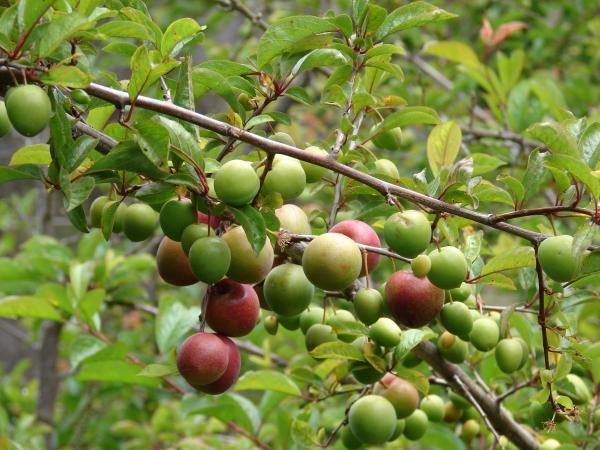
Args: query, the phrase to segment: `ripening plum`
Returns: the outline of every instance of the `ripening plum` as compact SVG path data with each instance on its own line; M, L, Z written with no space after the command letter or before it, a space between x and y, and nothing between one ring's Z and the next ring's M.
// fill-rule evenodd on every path
M231 160L224 164L214 176L214 189L217 197L226 204L233 206L241 206L249 203L254 199L260 188L260 182L259 177L252 166L241 160Z
M384 226L384 235L387 245L395 252L402 256L409 258L414 258L425 250L429 245L431 238L431 227L429 221L425 215L418 211L414 210L408 210L396 213L387 219Z
M455 247L447 246L440 249L432 251L429 255L432 265L427 277L432 284L441 289L448 290L460 287L464 280L468 271L468 267L466 259L463 253Z
M314 287L307 279L301 266L294 264L283 264L272 269L266 277L263 287L263 293L266 301L271 310L279 315L288 316L294 316L299 314L309 306L314 294Z
M540 245L538 249L538 256L541 267L548 277L557 282L567 282L572 279L577 269L576 261L572 253L573 239L570 235L564 235L560 236L556 236L545 239Z
M176 360L177 368L179 372L188 383L196 385L205 385L213 382L219 379L225 372L228 366L229 360L229 352L225 343L216 334L201 332L193 335L187 338L178 349Z
M362 442L369 445L381 445L390 439L395 430L397 419L394 409L390 402L381 396L375 395L369 395L358 400L351 406L348 416L348 422L353 434Z

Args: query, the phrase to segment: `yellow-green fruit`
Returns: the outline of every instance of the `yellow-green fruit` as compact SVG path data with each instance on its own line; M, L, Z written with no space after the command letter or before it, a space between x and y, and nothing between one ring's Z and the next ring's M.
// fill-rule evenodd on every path
M396 428L392 436L388 441L393 441L397 439L401 436L404 431L406 425L405 424L405 420L403 419L398 419L396 424Z
M109 197L105 196L100 196L93 201L90 208L90 217L91 227L96 228L101 228L101 221L103 209L106 204L110 201Z
M568 235L549 237L541 243L538 250L538 256L541 267L548 277L557 282L566 282L571 280L577 269L576 261L572 253L573 238Z
M281 227L295 234L311 234L311 227L308 218L303 210L297 206L292 204L286 204L275 210L275 213L280 222Z
M306 185L306 176L300 162L293 158L282 155L276 155L273 161L272 167L265 178L261 192L266 196L273 192L279 192L284 201L292 200L302 194Z
M327 319L326 324L332 327L332 328L339 324L346 322L356 322L355 318L351 312L343 309L339 309ZM343 334L337 334L338 339L349 344L355 340L355 335Z
M381 445L390 439L394 433L396 426L397 418L393 407L391 403L383 397L376 395L371 395L358 399L351 407L348 416L349 425L354 435L362 442L369 445Z
M252 103L250 102L250 98L248 94L246 93L241 93L238 97L238 101L246 111L253 111L254 107Z
M421 438L425 433L427 429L429 422L427 414L423 411L417 408L410 416L405 419L405 425L404 435L408 440L415 441Z
M275 335L277 334L279 322L277 316L273 315L270 315L264 319L264 327L268 334Z
M188 255L191 247L196 241L200 239L208 236L208 224L195 223L187 226L184 230L182 234L181 241L182 248L185 254Z
M74 102L83 105L87 105L89 104L91 100L89 96L84 90L78 89L74 89L71 93L71 97Z
M269 137L270 140L294 147L296 147L296 146L295 142L291 136L286 133L282 132L278 132L273 134L273 135Z
M30 137L37 135L43 131L49 123L52 112L52 107L48 96L43 89L35 85L24 85L14 88L6 103L7 115L16 131L25 136Z
M8 117L6 109L5 102L4 101L0 101L0 137L2 137L9 133L12 128L12 125Z
M112 230L112 232L117 234L123 232L123 218L126 211L128 207L121 201L114 215L114 220ZM113 201L108 201L103 208L102 213L104 215L110 206L116 202Z
M502 372L510 374L516 371L521 363L523 350L521 344L515 339L503 339L495 346L495 358L498 366Z
M198 200L198 210L205 214L209 213L208 205L207 205L205 197L199 196L197 202ZM212 216L220 215L226 209L225 204L221 203L213 205L212 209L210 212ZM216 196L214 188L214 178L207 178L207 183L209 187L209 191L208 194L213 197Z
M156 227L156 213L149 205L141 203L137 203L128 207L123 216L123 221L122 226L124 234L131 242L140 242L149 238L153 233Z
M389 217L386 221L384 227L384 235L387 245L400 255L409 258L414 258L425 250L429 244L431 239L431 227L426 216L415 210L407 210L395 214Z
M464 413L464 410L457 406L451 401L447 401L445 405L445 409L444 422L450 423L458 421Z
M402 133L401 128L397 127L380 133L371 139L373 143L377 148L389 150L398 150L402 143ZM371 127L371 135L373 132L375 127Z
M414 275L418 278L422 278L426 276L429 272L431 268L431 261L428 255L420 254L411 260L411 269Z
M397 167L391 160L383 158L379 158L381 159L376 160L374 164L375 164L375 169L376 173L384 174L396 179L398 179L400 175Z
M463 424L462 429L461 436L465 441L469 441L474 438L478 435L480 431L480 427L479 423L475 420L468 420Z
M306 177L306 183L313 183L321 180L322 178L327 176L329 169L313 164L301 160L301 165L305 173ZM312 146L305 149L306 152L319 156L328 156L328 152L316 146Z
M300 314L293 316L286 316L276 315L277 318L282 327L290 331L294 331L300 328Z
M388 348L397 346L399 344L401 335L401 330L395 322L388 318L382 317L370 327L369 334L370 338L372 339L380 345Z
M224 164L219 170L214 177L214 187L216 195L219 199L226 204L233 206L241 206L249 203L254 199L260 188L260 181L258 176L252 167L244 161L238 160L233 160Z
M455 336L449 332L445 332L438 338L437 345L438 349L444 358L455 364L459 364L465 361L468 355L468 344L457 336Z
M451 391L448 395L449 398L452 403L458 408L462 410L466 410L466 409L471 407L473 405L467 399L462 396Z
M473 329L469 334L469 338L472 344L479 350L483 352L491 350L497 345L499 338L499 328L494 320L486 318L482 318L473 322Z
M294 264L283 264L274 268L268 273L263 286L263 292L265 299L271 310L280 315L289 316L294 316L299 314L309 306L314 294L314 287L305 276L301 266Z
M349 450L355 450L360 449L364 445L363 442L358 439L352 432L350 426L344 426L341 431L341 440L345 448Z
M440 422L443 420L445 413L445 405L444 400L440 397L436 395L428 395L421 400L420 409L425 412L430 422Z
M257 257L255 256L253 248L250 244L246 235L242 227L235 227L226 232L222 237L229 247L231 252L231 263L227 275L231 279L242 284L253 284L262 281L267 275L272 268L274 257L273 249L268 240Z
M313 325L307 330L305 338L305 343L306 347L309 352L313 350L318 346L324 343L337 341L337 335L331 333L332 327L328 325L320 324Z
M302 260L302 266L309 281L316 286L324 290L339 291L346 288L356 280L362 268L362 254L354 241L345 235L337 233L326 233L312 240L306 248Z
M191 224L197 223L198 219L197 211L192 202L185 200L172 199L165 203L161 209L159 217L161 228L165 235L174 241L181 242L183 231Z
M324 322L324 316L326 316L325 312L322 308L313 306L305 310L300 314L299 323L300 329L305 336L308 330L312 325Z
M453 302L464 302L471 296L472 292L471 285L463 282L460 287L452 289L446 292L446 300L450 301L449 300L450 295Z
M557 449L561 446L560 442L554 439L547 439L540 445L539 450L553 450Z
M463 253L459 249L449 246L433 251L429 254L431 261L431 269L426 276L433 285L441 289L448 290L460 287L464 280L468 271L468 267L466 259Z
M462 303L458 302L445 304L439 314L440 321L446 330L452 334L460 336L465 335L471 332L473 325L472 317L469 308Z
M228 246L222 239L215 237L205 237L194 242L189 251L189 263L193 274L200 281L207 284L213 284L222 279L227 272L229 268L231 260L231 254Z
M517 370L519 370L525 366L530 357L529 348L526 342L521 338L517 337L518 338L513 338L521 345L522 349L522 358Z
M355 312L359 320L363 322L366 325L372 325L379 319L382 313L384 304L382 296L379 291L371 288L361 288L356 294L353 300Z

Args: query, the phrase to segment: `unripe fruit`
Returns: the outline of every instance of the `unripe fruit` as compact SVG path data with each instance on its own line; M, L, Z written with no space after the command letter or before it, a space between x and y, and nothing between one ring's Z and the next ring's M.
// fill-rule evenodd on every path
M389 442L393 441L397 439L401 436L405 429L406 424L404 419L398 419L396 423L396 428L392 436L388 441Z
M386 221L384 227L384 235L387 245L393 250L400 255L409 258L414 258L425 250L429 244L431 239L431 227L427 217L420 212L415 210L407 210L395 214L389 217Z
M371 139L373 143L378 149L396 150L400 149L402 142L402 133L401 128L397 127L392 129L381 132ZM371 134L373 133L375 126L371 128Z
M249 95L246 93L241 93L238 97L238 102L241 104L245 111L253 111L254 107L252 103L251 103L249 99L250 99Z
M324 290L338 291L346 288L356 280L362 268L362 258L361 253L354 241L343 234L335 233L326 233L311 241L305 250L302 260L302 266L308 280L316 286Z
M306 347L309 352L315 349L319 345L329 342L333 342L337 340L337 336L331 333L332 327L328 325L318 324L313 325L307 330L305 338L305 343Z
M419 395L415 387L407 381L397 377L388 372L374 388L374 393L382 396L388 400L392 404L399 419L405 418L411 415L417 408L419 404Z
M363 385L372 384L382 379L385 374L380 372L369 364L354 361L349 364L349 369L356 380Z
M553 450L557 449L561 446L560 442L554 439L547 439L540 445L539 450Z
M265 196L272 192L279 192L283 200L286 201L296 198L303 192L306 185L306 176L301 164L298 160L282 155L276 155L273 161L272 168L265 177L261 192Z
M192 202L185 200L172 199L165 203L161 209L159 217L160 224L164 234L172 240L179 242L181 241L183 232L189 225L197 223L198 217L196 210Z
M264 319L264 327L268 334L275 335L277 334L279 322L277 316L273 315L270 315Z
M473 329L469 334L469 338L472 344L479 350L483 352L488 351L495 347L499 339L499 329L497 324L492 319L482 318L473 322Z
M74 89L71 93L71 99L76 103L83 105L87 105L89 104L91 100L89 96L84 90L80 89Z
M294 264L283 264L272 269L266 277L263 287L263 292L265 299L271 310L280 315L289 316L293 316L299 314L309 306L314 294L314 287L307 279L301 266Z
M396 323L390 319L384 317L379 319L376 323L372 325L369 331L369 336L380 345L384 347L394 347L398 345L400 341L400 337L401 333L400 329Z
M448 299L449 296L448 293L449 292L453 302L464 302L471 296L472 292L471 285L463 282L460 287L452 289L446 292L446 298Z
M258 298L255 292L250 285L244 285L226 278L215 284L208 294L208 303L206 313L206 322L211 329L220 334L231 337L239 337L247 335L253 330L257 323L260 312L260 308Z
M151 207L146 204L141 203L137 203L128 207L123 215L122 224L124 234L131 242L140 242L149 238L154 232L156 225L156 213Z
M112 230L112 232L117 234L123 232L123 218L125 213L127 209L127 204L120 202L114 215L114 220ZM102 211L102 215L104 215L110 206L116 202L114 201L110 201L105 204Z
M199 281L210 285L215 283L222 279L228 271L231 260L231 254L228 245L221 239L212 236L202 238L198 240L191 246L188 257L191 270Z
M222 376L227 368L229 360L229 353L226 345L219 337L214 334L201 332L188 337L182 344L178 350L176 360L177 368L179 372L190 384L201 385L205 385L214 382Z
M461 436L465 441L469 441L474 438L478 435L480 431L480 427L479 423L475 420L470 420L466 421L463 425L462 429Z
M447 401L445 405L445 409L444 422L451 423L456 422L460 419L464 412L464 410L457 406L451 401Z
M286 133L282 132L278 132L273 134L273 135L269 137L270 140L294 147L296 147L296 145L292 137Z
M379 173L387 175L398 180L399 176L399 172L396 166L393 162L388 159L381 158L375 161L376 173Z
M110 201L109 197L105 196L100 196L93 201L90 208L90 217L91 227L96 228L101 228L101 224L102 212L105 205Z
M448 396L450 400L458 409L465 410L471 407L472 407L472 405L469 400L468 400L464 397L452 391L448 394Z
M323 320L325 312L322 308L314 306L304 311L300 314L299 323L300 329L305 336L308 330L312 325L319 324L323 323Z
M242 227L231 228L221 237L228 245L231 252L231 263L228 271L227 276L235 281L245 284L252 284L260 282L267 276L273 264L274 256L273 249L268 240L257 257L255 256L254 251Z
M349 450L355 450L360 449L364 445L363 442L358 439L352 432L351 428L347 425L341 429L341 440L345 448Z
M187 227L184 230L181 237L181 243L183 250L186 255L189 255L190 250L192 245L199 239L204 238L208 236L208 225L202 223L187 225Z
M522 358L517 370L519 370L525 366L530 357L529 348L525 341L522 338L518 337L517 338L513 338L521 345L522 349Z
M190 267L187 255L183 251L181 244L171 240L165 236L159 246L156 257L157 268L160 276L165 282L177 286L187 286L192 285L198 282L197 278L193 274Z
M326 320L326 324L331 326L333 328L335 325L346 322L356 322L355 318L351 312L343 309L339 309ZM344 342L349 343L353 342L356 336L352 335L344 334L337 334L338 339Z
M411 260L411 269L415 277L420 278L426 277L431 268L431 261L428 255L420 254Z
M439 316L442 324L447 331L458 336L469 334L472 329L473 325L472 317L469 308L462 303L456 302L453 303L445 304L441 311Z
M427 276L431 283L441 289L447 290L460 287L464 280L467 274L468 268L466 259L463 253L459 249L449 246L440 249L432 251L429 255L432 264L431 269Z
M408 440L415 441L421 438L425 433L427 429L429 421L427 416L425 412L421 410L417 409L408 417L405 420L406 428L405 426L404 435Z
M355 242L355 243L380 248L380 241L378 235L371 226L359 220L344 220L333 226L329 231L331 233L339 233L347 236ZM378 265L380 261L381 255L371 252L367 252L367 264L368 272L371 273ZM367 271L363 263L359 277L362 277L366 275Z
M300 314L293 316L286 316L276 315L277 318L282 327L290 331L294 331L300 328Z
M234 342L225 336L215 335L226 345L228 352L228 363L225 372L215 381L211 383L203 385L191 385L198 391L211 395L217 395L223 393L233 386L237 380L241 366L241 357L238 349Z
M504 339L499 342L495 348L495 358L499 368L503 372L509 374L517 371L522 360L522 353L523 351L520 343L514 339Z
M313 164L303 161L301 161L301 165L305 173L306 179L306 183L313 183L321 180L322 178L327 176L329 169ZM316 146L312 146L305 149L306 152L319 156L328 156L328 152Z
M421 400L420 409L425 412L430 422L440 422L443 420L445 413L445 405L444 400L440 397L436 395L428 395Z
M371 395L358 399L351 407L348 416L349 425L354 435L362 442L369 445L381 445L390 439L395 430L397 419L393 406L385 398L375 395Z
M557 282L566 282L572 279L577 269L576 261L572 253L573 239L570 235L564 235L560 236L555 236L544 240L540 245L538 249L538 257L541 267L548 277Z
M438 349L444 358L453 363L459 364L465 361L468 355L468 344L458 337L446 332L444 332L438 339L437 345Z
M295 234L311 234L312 230L308 218L303 210L297 206L292 204L286 204L275 210L275 213L280 222L280 227L285 229Z
M460 419L461 423L465 423L469 420L474 420L478 422L479 421L481 417L475 408L469 406L463 410L463 413Z
M12 125L8 117L6 109L5 102L4 101L0 101L0 138L3 137L9 133L12 128Z
M432 285L427 278L417 278L411 271L398 271L391 276L386 285L384 298L387 308L394 319L401 324L413 328L419 328L431 322L438 314L443 306L444 300L444 292L440 289Z
M52 107L49 97L43 89L35 85L25 85L14 88L11 92L10 96L6 102L7 115L16 131L25 136L30 137L36 136L44 130L48 124L52 115Z
M361 321L366 325L373 325L380 317L383 310L383 299L379 291L371 288L361 288L356 294L353 301L355 312L359 320Z
M223 165L219 170L214 177L214 187L217 197L226 204L233 206L241 206L249 203L254 199L260 188L260 181L258 176L252 167L248 164L240 160L231 160Z

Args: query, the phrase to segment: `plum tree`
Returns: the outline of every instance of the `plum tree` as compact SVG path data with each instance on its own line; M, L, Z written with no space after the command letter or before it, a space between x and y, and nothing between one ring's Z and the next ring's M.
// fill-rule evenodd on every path
M123 214L122 223L123 234L132 242L140 242L146 240L153 234L156 227L156 212L149 206L142 203L135 203L137 204L130 205Z
M445 329L452 334L460 336L467 335L471 332L473 325L472 317L469 308L463 303L454 302L454 303L445 304L439 313L440 320Z
M521 364L523 355L522 356L523 350L521 344L514 339L503 339L495 346L495 359L501 371L508 374L515 372Z
M499 328L494 320L487 318L479 318L481 319L474 321L472 330L469 334L469 338L474 347L481 351L488 351L494 348L498 342L499 338ZM522 355L519 353L519 362Z
M423 410L417 409L409 416L405 420L405 426L404 435L408 440L415 441L419 439L424 435L427 430L429 423L428 416Z
M266 277L263 287L263 291L265 299L271 310L279 315L286 316L294 316L299 314L309 306L314 294L314 287L307 279L301 266L294 264L283 264L272 269Z
M369 331L369 336L376 342L383 347L394 347L398 345L400 341L401 330L395 322L388 318L382 317L375 322L371 327Z
M214 284L223 278L229 269L231 261L231 253L228 246L222 239L213 236L197 239L189 249L188 258L191 270L195 277L200 281L207 284Z
M205 385L217 381L225 372L229 363L229 349L222 339L215 334L201 332L188 337L181 345L178 350L176 359L177 369L187 382L194 385Z
M204 313L206 322L214 331L220 334L231 337L239 337L247 335L253 330L257 323L259 317L260 309L258 298L251 286L238 283L230 279L226 278L217 283L209 289L208 296L207 308Z
M467 274L468 270L467 262L463 253L455 247L444 247L439 250L433 250L429 255L431 262L431 268L427 276L430 282L438 288L447 290L452 289L459 288L462 284Z
M384 443L390 439L394 432L396 425L397 419L394 408L390 402L383 397L376 395L370 395L357 400L351 407L348 416L348 422L353 434L362 442L369 445L379 445Z
M191 248L194 243L201 238L208 237L208 225L201 223L195 223L187 226L184 230L181 237L181 242L182 248L185 254L188 255Z
M306 334L308 330L311 326L315 324L324 322L324 317L326 314L323 308L319 307L312 306L305 310L300 314L299 319L299 326L303 334L307 335Z
M384 234L385 240L388 246L397 253L408 258L414 258L425 250L429 244L431 239L431 227L426 216L420 212L415 210L407 210L402 212L396 213L388 218L385 223L384 230Z
M47 126L53 113L51 103L47 93L43 89L36 85L31 84L29 85L24 85L14 88L6 101L6 109L7 115L11 123L15 130L24 136L31 137L35 136L42 132Z
M214 178L214 189L218 199L226 204L234 206L241 206L250 203L257 194L260 188L260 183L259 178L252 166L240 160L231 160L223 165L216 174Z
M333 328L335 325L346 322L355 322L356 320L354 316L351 312L346 310L338 309L326 319L326 324ZM350 343L355 340L355 336L348 334L337 334L338 339L344 342Z
M306 185L306 176L303 168L299 161L293 158L282 155L276 155L273 161L271 170L267 174L261 189L261 193L266 196L273 192L277 192L281 194L282 200L287 201L296 198L303 192Z
M411 260L411 269L414 275L418 278L422 278L426 276L429 272L431 268L431 262L430 257L424 254L420 254Z
M235 281L244 284L248 284L257 283L265 279L273 264L274 254L272 246L268 244L263 247L257 257L242 227L235 227L228 230L222 237L222 238L229 247L231 254L231 261L227 276Z

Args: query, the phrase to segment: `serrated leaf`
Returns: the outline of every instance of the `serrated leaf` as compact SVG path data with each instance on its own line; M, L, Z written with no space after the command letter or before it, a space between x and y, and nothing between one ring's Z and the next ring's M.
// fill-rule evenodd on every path
M78 31L90 29L94 26L94 22L89 22L88 18L77 12L70 12L72 13L62 15L52 20L46 28L37 46L37 50L40 58L45 58L49 56L68 38L72 36Z
M27 164L23 165L19 165L12 168L6 167L0 167L0 184L10 181L22 179L39 179L43 177L43 173L41 169L37 166L32 164Z
M365 361L365 358L361 351L350 344L340 341L333 341L318 345L316 348L308 353L315 358L334 359L346 359L360 361Z
M598 162L600 162L600 122L594 122L587 127L580 138L578 146L579 147L579 151L583 159L588 165L590 168L595 169Z
M149 364L140 371L136 376L151 377L160 377L173 374L178 372L177 368L169 365Z
M430 167L435 177L439 172L440 168L444 166L451 167L459 151L462 140L462 133L459 126L453 121L448 122L437 126L431 131L427 141L427 155Z
M366 52L364 56L364 60L366 61L374 57L383 55L400 54L405 54L405 51L399 47L391 44L384 44L378 45L373 47Z
M504 251L498 255L495 256L486 263L480 274L481 276L489 274L518 268L535 266L535 250L531 247L516 247Z
M28 296L11 296L0 299L0 316L13 318L20 317L28 317L60 321L61 317L57 310L47 301L38 297Z
M306 422L296 419L294 419L291 426L290 433L291 431L291 436L295 443L304 446L309 447L313 447L318 445L316 433L310 424Z
M369 334L369 330L362 323L356 322L352 322L349 321L345 322L339 322L332 326L332 334L344 335L348 335L361 336Z
M591 169L581 160L570 156L558 154L546 155L544 163L545 166L552 167L568 171L571 175L583 183L584 183L591 195L596 199L598 199L600 195L600 181L590 173Z
M382 61L374 58L366 62L366 67L378 69L389 74L401 82L404 82L404 75L401 69L397 64L393 64L386 61Z
M59 178L61 188L67 201L67 206L66 211L69 212L81 204L88 198L95 186L95 182L93 178L89 177L83 177L72 183L71 182L69 173L63 168L61 168Z
M400 378L404 379L409 382L424 396L428 395L430 385L428 380L427 375L415 370L401 368L396 371L396 375Z
M130 38L154 42L155 38L153 33L144 25L130 21L111 21L97 27L98 32L99 32L110 37L117 37Z
M547 145L554 153L569 156L578 160L581 159L577 143L571 133L561 124L554 122L545 122L531 125L526 131L530 133L533 137Z
M364 356L368 363L379 372L381 373L385 373L386 369L386 365L384 359L379 356L372 354L364 354Z
M232 422L237 424L250 433L255 434L260 426L260 415L255 405L249 400L241 395L230 393L226 393L215 398L211 398L207 396L200 396L196 394L189 394L184 397L181 403L181 410L185 416L193 414L200 414L205 416L214 417L227 424Z
M183 18L171 23L164 34L160 48L163 57L173 57L177 55L185 45L194 39L205 27L201 26L194 20L190 18Z
M557 403L563 406L567 409L573 409L574 405L572 400L569 397L561 395L557 395L555 399L556 403Z
M479 70L481 66L479 59L476 54L470 46L461 42L455 41L443 41L439 42L435 42L427 46L422 53L434 55L462 64L463 64L476 70Z
M139 144L146 156L158 167L165 172L169 172L168 162L168 158L170 138L170 132L162 125L154 121L146 120L136 123L133 129Z
M79 88L84 89L88 87L90 83L96 80L94 76L86 73L77 67L64 65L51 68L46 72L41 73L39 76L40 80L46 85L61 86L73 88Z
M36 144L28 146L22 147L13 154L10 161L9 166L13 166L23 164L36 164L47 165L51 163L52 159L50 152L50 146L47 144Z
M314 386L326 387L326 383L324 379L305 367L295 367L290 371L290 376L301 382Z
M347 63L347 59L339 50L328 48L330 49L316 49L304 56L296 63L292 69L291 74L293 76L304 71L317 67L332 66L341 66Z
M309 95L303 87L297 86L292 86L285 91L285 95L293 100L303 104L307 106L312 106L312 100Z
M198 164L202 169L204 166L203 153L194 136L179 123L173 120L160 116L156 116L152 119L164 126L169 131L171 148L172 153L177 151L172 147L174 147L185 154L183 157L178 151L177 154L189 163L193 165L192 162ZM174 159L173 154L171 159ZM173 161L175 166L175 161Z
M571 355L567 352L563 352L559 360L554 373L554 382L557 382L565 378L571 371L573 363L573 359Z
M65 158L63 167L70 173L77 169L85 159L95 148L98 143L98 139L94 139L89 136L81 136L74 142L73 142L69 149L64 152L64 156Z
M196 100L202 95L210 90L214 91L226 101L232 109L242 116L245 114L243 108L239 103L230 84L226 78L217 72L205 68L195 67L192 72L192 79L194 91L194 99Z
M543 404L547 402L550 394L550 390L546 387L543 388L543 389L537 392L533 395L530 397L529 401L532 403L539 402L537 403Z
M479 283L486 284L497 287L510 290L517 290L512 280L504 275L497 273L493 274L489 274L481 278L476 282Z
M418 329L410 329L402 331L400 342L395 350L394 357L394 362L397 362L406 356L410 350L417 346L420 342L435 338L439 335L427 327L423 327Z
M124 342L116 342L103 348L91 355L85 357L80 363L85 364L101 361L111 361L124 360L127 356L128 351L127 346Z
M523 201L526 201L534 195L543 181L547 172L544 162L547 155L545 152L541 152L539 148L536 149L530 154L526 171L523 177L522 185L526 186L523 198Z
M161 182L147 183L141 189L136 192L135 197L145 203L149 203L149 204L166 202L175 196L175 186L165 182L159 181Z
M82 204L67 212L68 206L67 198L63 198L63 204L68 218L72 225L78 230L84 233L90 233L87 225L87 219Z
M105 361L93 362L85 365L76 376L76 380L81 381L92 381L115 382L134 384L139 384L154 387L158 386L159 382L156 378L146 377L137 377L140 367L136 364L120 361L113 361Z
M236 208L228 206L231 211L234 215L237 221L239 221L243 228L247 238L254 251L255 255L257 258L266 243L266 237L267 231L265 221L259 212L250 205L244 205Z
M459 16L445 11L421 1L410 3L399 8L390 13L375 35L373 40L380 41L392 34L414 27L424 26L424 25L454 18Z
M459 237L458 233L458 229L454 221L450 215L446 217L442 217L438 222L438 226L447 240L450 245L455 246L458 241Z
M160 170L155 164L150 161L141 149L138 144L133 141L124 141L113 148L109 154L99 159L95 163L86 173L90 173L107 170L112 170L132 172L154 179L163 179L169 176L168 174Z
M287 51L302 39L320 33L331 32L335 32L337 27L328 21L314 16L290 16L292 17L282 18L271 24L259 40L257 60L259 71L275 57L281 55Z
M265 390L281 392L296 396L301 396L301 392L295 383L287 376L279 372L264 370L259 371L247 371L239 378L234 389L235 392L246 390Z
M525 193L525 189L521 183L515 178L509 175L505 174L499 174L496 179L503 182L508 185L516 200L516 204L519 204L524 199Z
M101 220L101 230L104 237L107 242L110 238L114 224L116 213L120 203L116 201L107 207L103 208Z

